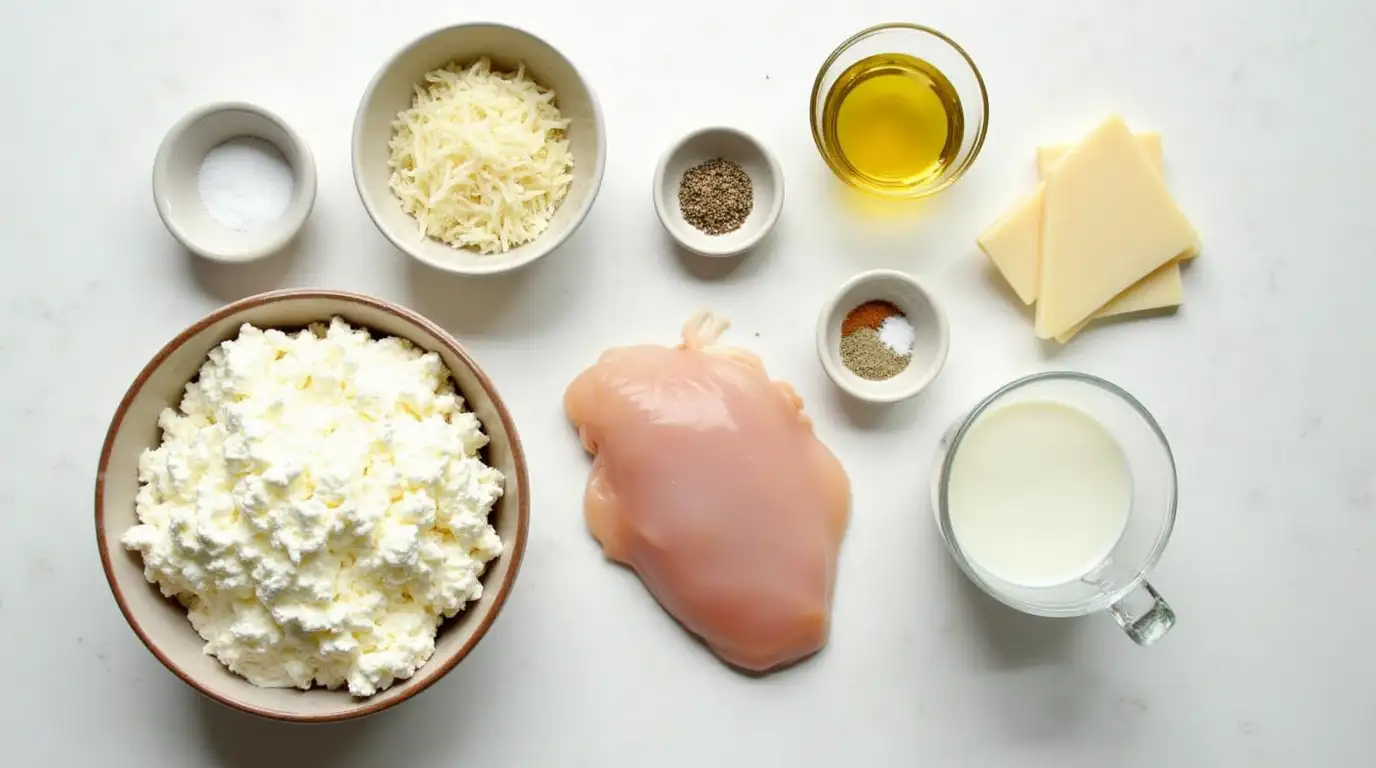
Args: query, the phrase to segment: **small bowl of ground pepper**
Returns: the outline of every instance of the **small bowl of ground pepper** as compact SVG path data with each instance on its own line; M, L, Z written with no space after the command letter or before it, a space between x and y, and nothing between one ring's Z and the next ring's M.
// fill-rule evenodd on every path
M949 344L949 331L945 315L931 293L917 280L902 272L891 270L873 270L850 278L821 310L817 331L817 350L821 364L835 384L855 398L873 403L891 403L913 397L933 381L944 366Z
M776 223L783 204L784 188L782 171L773 154L759 141L745 132L729 127L709 127L692 132L673 145L661 158L656 169L653 186L653 199L658 217L666 232L681 246L702 256L724 257L737 255L753 247L764 238Z

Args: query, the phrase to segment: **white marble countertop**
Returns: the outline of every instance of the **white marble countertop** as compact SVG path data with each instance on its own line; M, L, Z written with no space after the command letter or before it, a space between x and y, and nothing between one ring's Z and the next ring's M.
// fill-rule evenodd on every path
M584 227L552 258L511 277L471 283L417 271L373 229L353 189L347 148L356 101L377 65L415 35L470 15L456 2L215 3L7 2L0 13L6 163L0 183L0 248L6 263L0 343L4 483L0 485L0 655L9 659L0 722L7 766L245 766L1158 765L1355 765L1376 744L1376 677L1365 588L1376 582L1376 323L1372 323L1376 105L1366 96L1376 64L1376 12L1361 2L1057 3L868 0L777 10L739 0L532 2L480 11L545 35L587 73L606 110L610 153L602 193ZM205 701L161 667L124 624L102 576L92 536L92 486L99 444L119 396L152 353L185 325L225 301L279 286L325 286L369 292L420 309L466 342L503 391L526 442L534 481L532 539L511 602L478 650L428 693L374 719L297 729L252 719ZM733 339L758 349L774 376L791 380L855 481L854 518L843 551L831 645L815 660L761 680L729 672L669 619L630 572L604 563L578 508L588 465L561 413L562 386L608 344L673 340L684 318L705 304L734 318ZM927 470L939 433L975 398L1021 373L1051 368L1086 370L1119 382L1152 408L1171 439L1181 468L1179 526L1153 580L1181 615L1178 628L1155 649L1134 648L1107 616L1060 622L1016 616L967 587L942 550L926 503ZM1164 135L1170 185L1204 237L1203 255L1186 273L1187 304L1179 314L1094 330L1058 352L1038 345L1023 314L992 281L972 238L1033 183L1036 143L1075 138L1113 110ZM976 168L901 233L868 233L840 210L807 128L807 95L821 59L850 32L890 18L925 22L953 34L981 65L992 95L992 130ZM312 144L319 167L319 198L305 236L291 253L255 268L214 268L187 255L161 226L149 192L150 162L164 131L189 108L233 97L275 108ZM941 293L951 316L953 345L945 373L921 399L889 410L856 406L835 392L813 356L814 315L830 291L855 272L880 265L913 271ZM774 237L748 259L722 263L679 258L656 223L648 187L658 153L682 132L711 122L751 129L779 153L789 198Z

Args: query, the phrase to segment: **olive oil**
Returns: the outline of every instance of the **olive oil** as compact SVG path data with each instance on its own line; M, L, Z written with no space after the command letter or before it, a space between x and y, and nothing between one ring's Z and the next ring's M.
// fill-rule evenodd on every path
M841 161L838 171L847 182L860 188L889 193L922 187L939 179L959 153L965 126L958 92L946 76L928 62L907 54L878 54L865 58L846 68L829 90L822 109L822 138L827 152Z

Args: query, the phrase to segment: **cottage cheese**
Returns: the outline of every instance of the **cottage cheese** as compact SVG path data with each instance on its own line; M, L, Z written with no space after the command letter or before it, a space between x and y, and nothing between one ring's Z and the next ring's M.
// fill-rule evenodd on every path
M502 543L486 518L503 489L503 475L482 463L477 451L488 442L474 414L466 412L439 357L396 338L375 339L338 318L294 335L243 325L238 336L211 351L196 380L187 385L180 407L161 413L162 444L140 456L136 508L140 523L126 532L122 544L142 554L146 579L187 606L191 623L206 642L205 651L256 685L274 687L342 686L356 696L368 696L414 674L432 656L438 624L481 596L484 565L502 552Z

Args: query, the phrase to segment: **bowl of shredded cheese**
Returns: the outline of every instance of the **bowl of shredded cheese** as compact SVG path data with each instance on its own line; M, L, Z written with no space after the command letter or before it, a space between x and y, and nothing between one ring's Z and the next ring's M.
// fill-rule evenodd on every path
M599 103L578 69L552 45L523 30L501 24L475 23L442 28L413 41L385 63L367 87L356 113L352 141L353 173L362 203L380 232L397 248L435 269L466 275L491 275L528 265L557 248L576 230L592 206L601 183L605 156L605 138Z

